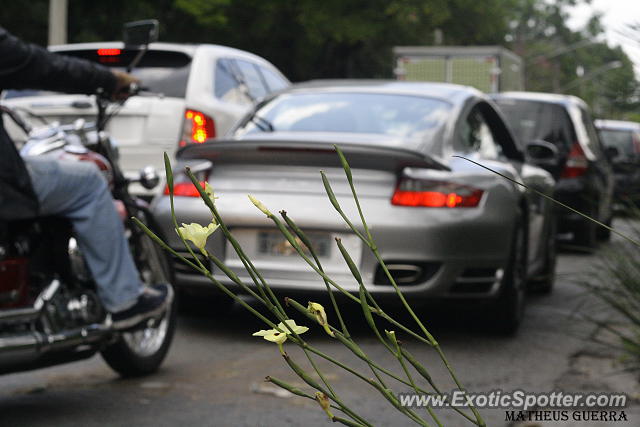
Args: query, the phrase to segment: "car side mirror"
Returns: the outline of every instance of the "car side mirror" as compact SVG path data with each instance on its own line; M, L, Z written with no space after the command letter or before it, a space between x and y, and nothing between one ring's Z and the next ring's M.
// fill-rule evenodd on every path
M619 151L616 147L610 146L605 148L605 154L607 158L610 162L620 155Z
M153 18L148 20L144 20L131 22L124 24L123 33L123 39L126 49L139 49L144 47L149 44L158 40L159 22Z
M526 157L529 162L544 168L550 168L557 167L559 162L559 153L556 146L544 140L535 140L528 143L526 147Z

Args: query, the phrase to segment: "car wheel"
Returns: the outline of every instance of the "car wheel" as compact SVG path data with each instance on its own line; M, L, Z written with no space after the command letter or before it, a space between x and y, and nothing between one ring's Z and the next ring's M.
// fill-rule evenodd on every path
M592 221L585 219L579 226L574 233L573 243L586 251L591 252L595 249L597 245L598 229L598 225Z
M515 334L521 323L524 313L526 288L527 244L524 222L521 218L516 225L512 240L509 262L505 269L501 284L500 294L493 308L493 320L495 324L495 329L499 332L506 335L511 335Z
M557 241L556 237L557 223L554 217L552 218L547 237L547 242L544 255L544 268L536 277L529 282L529 288L534 291L541 294L547 294L551 293L555 282L555 272L557 261Z
M611 232L610 230L600 226L598 226L597 231L597 236L598 240L605 242L605 241L609 241L611 237ZM611 227L612 221L611 215L605 223L605 225Z

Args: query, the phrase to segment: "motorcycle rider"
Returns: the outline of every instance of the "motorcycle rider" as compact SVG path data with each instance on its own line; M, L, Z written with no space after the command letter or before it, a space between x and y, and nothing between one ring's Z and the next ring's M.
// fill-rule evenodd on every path
M5 130L0 115L0 220L28 219L38 216L63 216L71 221L79 245L98 288L98 293L112 320L113 327L120 329L130 328L163 312L170 300L170 287L164 283L145 288L136 268L126 239L122 222L116 211L106 181L95 165L89 162L63 161L27 156L22 159ZM38 89L71 93L94 94L101 90L111 95L113 99L125 99L128 86L137 80L133 76L88 61L52 53L41 47L23 42L0 26L0 89Z

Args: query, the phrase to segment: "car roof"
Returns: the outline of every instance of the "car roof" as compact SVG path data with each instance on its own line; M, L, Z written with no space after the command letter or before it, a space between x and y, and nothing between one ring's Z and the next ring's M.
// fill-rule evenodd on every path
M584 108L588 105L581 99L575 96L571 95L537 92L513 91L507 91L509 92L504 92L489 94L489 96L495 100L504 99L514 99L528 101L532 101L548 103L560 105L567 107L572 106L578 106Z
M149 45L149 51L158 50L181 52L193 56L198 49L202 48L215 50L220 54L235 54L248 55L264 61L264 59L249 52L225 46L213 44L192 44L172 43L156 42ZM107 42L73 43L72 44L56 45L49 46L49 50L59 52L81 50L91 50L104 48L109 49L109 48L124 49L124 43L120 41L109 41Z
M599 120L595 120L595 126L599 129L624 130L636 131L640 131L640 123L631 121L609 120L597 119Z
M462 104L468 99L474 97L485 97L483 93L472 87L446 83L428 82L413 82L389 80L345 79L343 80L314 80L295 84L282 92L286 93L321 92L339 92L347 90L351 92L371 92L389 94L421 96L438 99L455 105Z

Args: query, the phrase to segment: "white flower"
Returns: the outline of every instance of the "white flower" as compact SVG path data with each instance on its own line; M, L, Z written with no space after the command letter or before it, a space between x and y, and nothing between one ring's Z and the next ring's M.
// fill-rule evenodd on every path
M326 313L324 308L320 303L309 302L307 310L311 313L315 315L318 322L332 338L336 335L332 332L328 324Z
M178 232L184 239L189 240L204 254L207 255L205 247L208 237L220 226L212 222L206 227L196 223L186 224L183 223L181 227L178 228Z
M272 214L261 202L251 195L248 195L248 197L253 204L266 215L268 216L268 217L272 215Z
M309 328L304 326L296 325L295 320L291 319L284 320L289 327L288 329L282 321L276 326L280 331L276 329L261 330L252 334L252 336L262 336L265 340L276 343L280 348L282 353L282 344L287 340L287 336L291 334L290 329L297 334L301 334L309 330Z
M209 182L205 182L204 188L205 192L211 200L213 202L215 202L215 199L218 199L218 197L214 196L214 192L212 187L210 186Z

